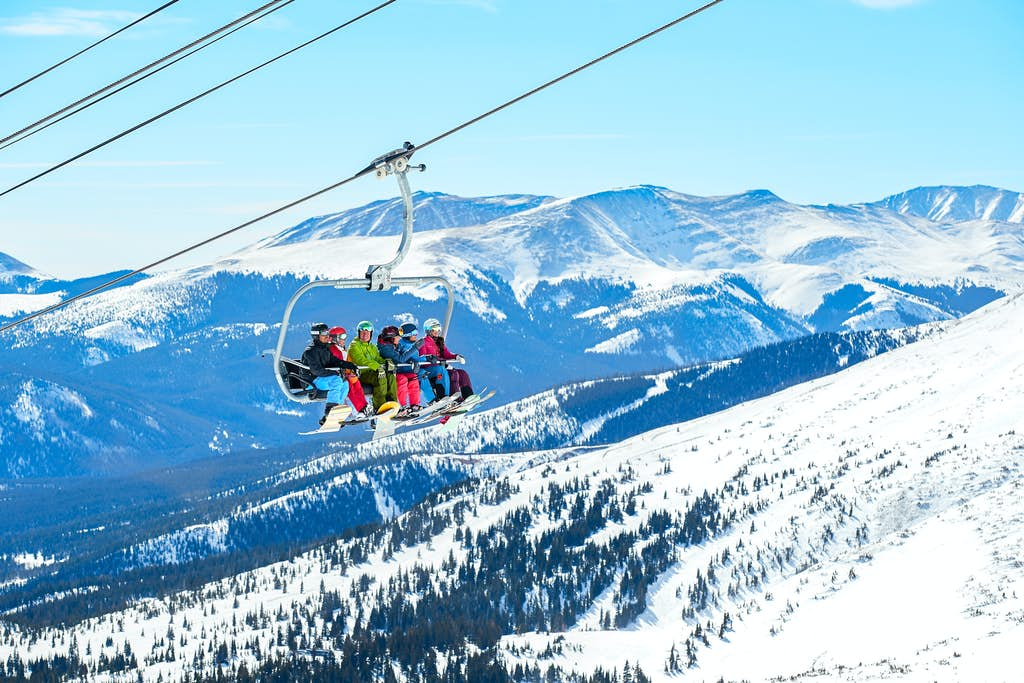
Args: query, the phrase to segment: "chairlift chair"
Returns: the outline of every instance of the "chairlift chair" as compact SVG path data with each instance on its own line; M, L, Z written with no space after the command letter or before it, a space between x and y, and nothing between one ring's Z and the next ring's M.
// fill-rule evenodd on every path
M435 285L443 287L447 294L447 303L443 326L443 334L447 335L454 307L454 291L450 282L441 275L412 277L393 277L393 271L402 261L410 249L413 231L414 211L412 196L407 176L409 169L425 170L425 165L413 166L408 162L415 150L415 146L407 141L403 147L376 158L362 172L375 171L376 178L383 179L392 174L396 177L404 204L403 234L396 255L386 264L370 265L363 279L337 279L312 281L302 286L292 295L285 308L277 343L273 355L276 381L282 392L288 400L303 404L326 400L326 393L312 385L313 378L308 368L298 361L281 355L295 303L306 293L316 288L329 287L337 289L365 289L372 292L388 291L393 287Z

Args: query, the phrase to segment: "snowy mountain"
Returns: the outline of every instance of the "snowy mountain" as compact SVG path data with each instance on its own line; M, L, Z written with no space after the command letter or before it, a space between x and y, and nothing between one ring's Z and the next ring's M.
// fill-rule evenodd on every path
M305 241L343 237L394 235L401 234L403 226L404 206L400 197L370 203L360 208L312 218L259 243L261 247L277 246ZM465 198L434 192L414 192L413 197L416 231L477 225L541 205L554 198L528 195L510 195L495 197Z
M479 481L456 483L392 520L259 568L67 625L38 629L12 625L41 609L16 609L5 614L0 653L8 672L27 665L37 672L70 667L101 681L140 676L145 681L259 676L279 680L479 681L808 680L1017 680L1024 674L1014 644L1024 636L1024 496L1020 338L1024 331L1024 295L999 300L917 342L823 378L692 421L664 427L601 448L571 448L494 456ZM107 589L101 584L55 597L54 606L87 605ZM43 566L50 558L25 554L18 562Z
M46 277L26 264L5 253L0 252L0 280L9 280L16 276L30 277L37 279Z
M514 401L566 383L734 358L753 348L818 332L871 330L953 319L1020 287L1024 258L1021 224L979 219L948 226L874 205L812 207L793 205L764 190L723 197L696 197L657 187L643 186L563 199L527 196L468 198L418 193L420 231L398 275L443 273L455 284L458 302L449 342L469 359L476 383L500 388L499 402ZM391 200L306 222L209 265L158 274L85 300L14 330L3 352L0 375L9 403L0 408L0 450L5 474L21 476L109 472L111 466L130 467L123 459L93 459L94 452L130 447L179 461L209 455L293 444L296 432L307 428L313 411L286 402L272 382L270 362L258 354L274 346L284 305L291 293L311 278L362 277L368 264L388 261L397 245L398 202ZM388 293L317 291L298 303L286 351L298 356L314 319L352 326L357 320L418 320L441 314L437 290ZM86 397L93 383L112 387L103 406L48 401L49 394ZM158 419L180 407L192 413L184 442L165 438L177 428ZM39 283L35 295L80 291L85 281ZM25 379L45 372L48 383L43 391L18 392ZM153 428L139 412L150 412L161 428ZM147 382L138 383L139 368L145 368Z
M951 223L975 220L996 221L1011 223L1024 223L1024 194L987 186L978 185L970 187L940 186L919 188L888 197L875 204L905 215L920 216L939 223Z

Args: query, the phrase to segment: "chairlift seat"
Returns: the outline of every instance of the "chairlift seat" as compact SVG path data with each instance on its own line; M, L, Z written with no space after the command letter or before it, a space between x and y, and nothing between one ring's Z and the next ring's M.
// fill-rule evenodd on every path
M298 361L281 356L278 371L289 393L294 397L311 401L319 401L326 400L328 391L319 389L313 385L314 377L308 367Z

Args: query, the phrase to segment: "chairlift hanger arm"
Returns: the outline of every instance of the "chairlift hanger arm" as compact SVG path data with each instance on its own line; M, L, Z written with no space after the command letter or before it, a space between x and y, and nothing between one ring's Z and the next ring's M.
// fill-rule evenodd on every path
M405 141L403 148L392 151L377 158L360 173L364 174L374 170L378 178L382 179L390 175L395 175L402 196L404 207L403 230L401 242L394 258L386 264L370 264L365 275L367 282L366 288L371 291L381 291L389 289L392 285L392 271L403 261L411 246L414 217L414 209L411 191L406 174L410 168L425 171L426 165L410 166L409 161L415 150L415 145Z

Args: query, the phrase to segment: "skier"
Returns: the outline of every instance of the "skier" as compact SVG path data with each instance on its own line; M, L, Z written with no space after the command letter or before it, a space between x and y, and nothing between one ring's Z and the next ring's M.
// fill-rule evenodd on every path
M397 392L394 363L382 357L376 345L371 340L374 329L372 321L363 320L357 326L357 339L349 344L348 355L349 361L365 369L359 371L360 382L372 386L372 402L375 413L386 401L397 401Z
M418 363L415 359L417 354L415 349L403 352L399 347L399 341L400 331L398 327L391 325L383 328L378 339L378 351L382 357L393 362L396 367L400 365L411 366L412 370L396 371L396 390L398 401L402 408L396 417L406 417L415 414L420 408L420 390L418 378Z
M439 365L423 365L429 362L428 358L420 354L419 350L424 341L418 339L418 329L414 323L405 323L399 328L400 336L398 346L401 354L415 360L419 365L417 375L420 397L420 405L425 406L429 402L433 402L448 395L441 386L435 387L429 378L429 369L439 368L443 370Z
M428 334L421 340L419 350L421 357L426 358L429 364L424 368L427 379L432 389L436 401L449 395L450 391L450 380L448 370L439 355L439 351L435 342L429 335L429 329L436 326L440 331L440 322L435 319L427 319L424 323L424 327Z
M349 384L348 400L354 411L354 415L362 414L367 417L372 416L372 408L368 405L362 385L359 380L358 370L346 369L343 373L344 378ZM347 353L345 344L347 337L347 331L342 327L338 326L330 329L329 333L332 342L329 348L331 352L338 360L347 361Z
M439 320L430 318L423 323L426 331L426 336L420 349L420 355L437 357L440 361L453 360L465 361L462 356L451 352L446 346L444 337L440 335L442 330ZM448 368L448 373L442 373L449 382L450 386L448 393L450 395L460 394L459 402L474 394L471 382L468 374L464 369Z
M328 326L323 322L313 323L310 329L312 339L302 355L301 362L308 367L314 378L312 383L319 389L328 391L324 414L319 421L320 427L324 424L328 415L333 408L345 402L349 392L349 385L341 376L343 369L357 370L353 363L336 358L330 351L331 339Z

